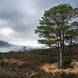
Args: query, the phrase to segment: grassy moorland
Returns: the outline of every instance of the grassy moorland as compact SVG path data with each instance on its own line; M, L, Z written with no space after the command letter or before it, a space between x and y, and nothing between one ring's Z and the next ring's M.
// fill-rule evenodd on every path
M57 53L56 49L52 49L51 51L47 49L48 50L32 50L32 51L28 53L29 52L16 52L4 53L0 54L2 55L2 60L0 62L0 78L78 78L78 52L77 54L78 50L78 47L74 46L73 45L72 52L72 62L69 66L69 64L67 64L67 60L70 58L67 59L68 55L67 57L68 54L66 53L69 53L69 49L67 47L65 53L66 56L65 61L66 59L65 64L65 68L58 68L57 60L58 61Z

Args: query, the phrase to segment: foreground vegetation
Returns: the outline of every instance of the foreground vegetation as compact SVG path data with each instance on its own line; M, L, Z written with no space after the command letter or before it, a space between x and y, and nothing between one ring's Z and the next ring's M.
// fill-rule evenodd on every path
M57 50L55 48L50 51L49 49L41 50L32 50L29 52L14 52L4 53L0 54L2 55L2 60L0 62L0 78L78 78L78 72L74 69L77 69L78 67L78 55L77 50L78 52L78 47L74 46L73 45L72 53L73 57L72 55L72 63L69 65L67 61L68 61L67 58L68 57L67 54L66 54L65 58L66 56L65 67L62 69L58 68L58 62L57 64L58 59L57 54ZM68 53L69 49L70 48L67 48L65 53L66 53Z

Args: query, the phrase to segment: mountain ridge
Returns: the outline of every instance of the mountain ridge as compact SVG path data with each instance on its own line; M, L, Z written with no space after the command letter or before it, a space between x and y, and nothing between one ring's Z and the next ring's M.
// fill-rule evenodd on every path
M9 43L10 42L0 40L0 47L11 47L13 45Z

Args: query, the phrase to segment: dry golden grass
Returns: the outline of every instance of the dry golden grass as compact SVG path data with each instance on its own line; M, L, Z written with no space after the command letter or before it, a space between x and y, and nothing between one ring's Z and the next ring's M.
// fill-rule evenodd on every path
M73 73L77 74L78 72L78 61L74 60L73 61L71 64L72 67L66 68L67 69L58 68L58 64L57 63L51 64L46 64L41 67L43 69L47 72L55 73L58 72L63 73L61 72L69 73Z

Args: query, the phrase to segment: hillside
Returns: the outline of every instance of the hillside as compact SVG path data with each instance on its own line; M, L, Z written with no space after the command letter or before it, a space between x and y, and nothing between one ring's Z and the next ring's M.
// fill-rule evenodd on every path
M0 47L8 47L13 46L11 44L5 41L0 41Z

